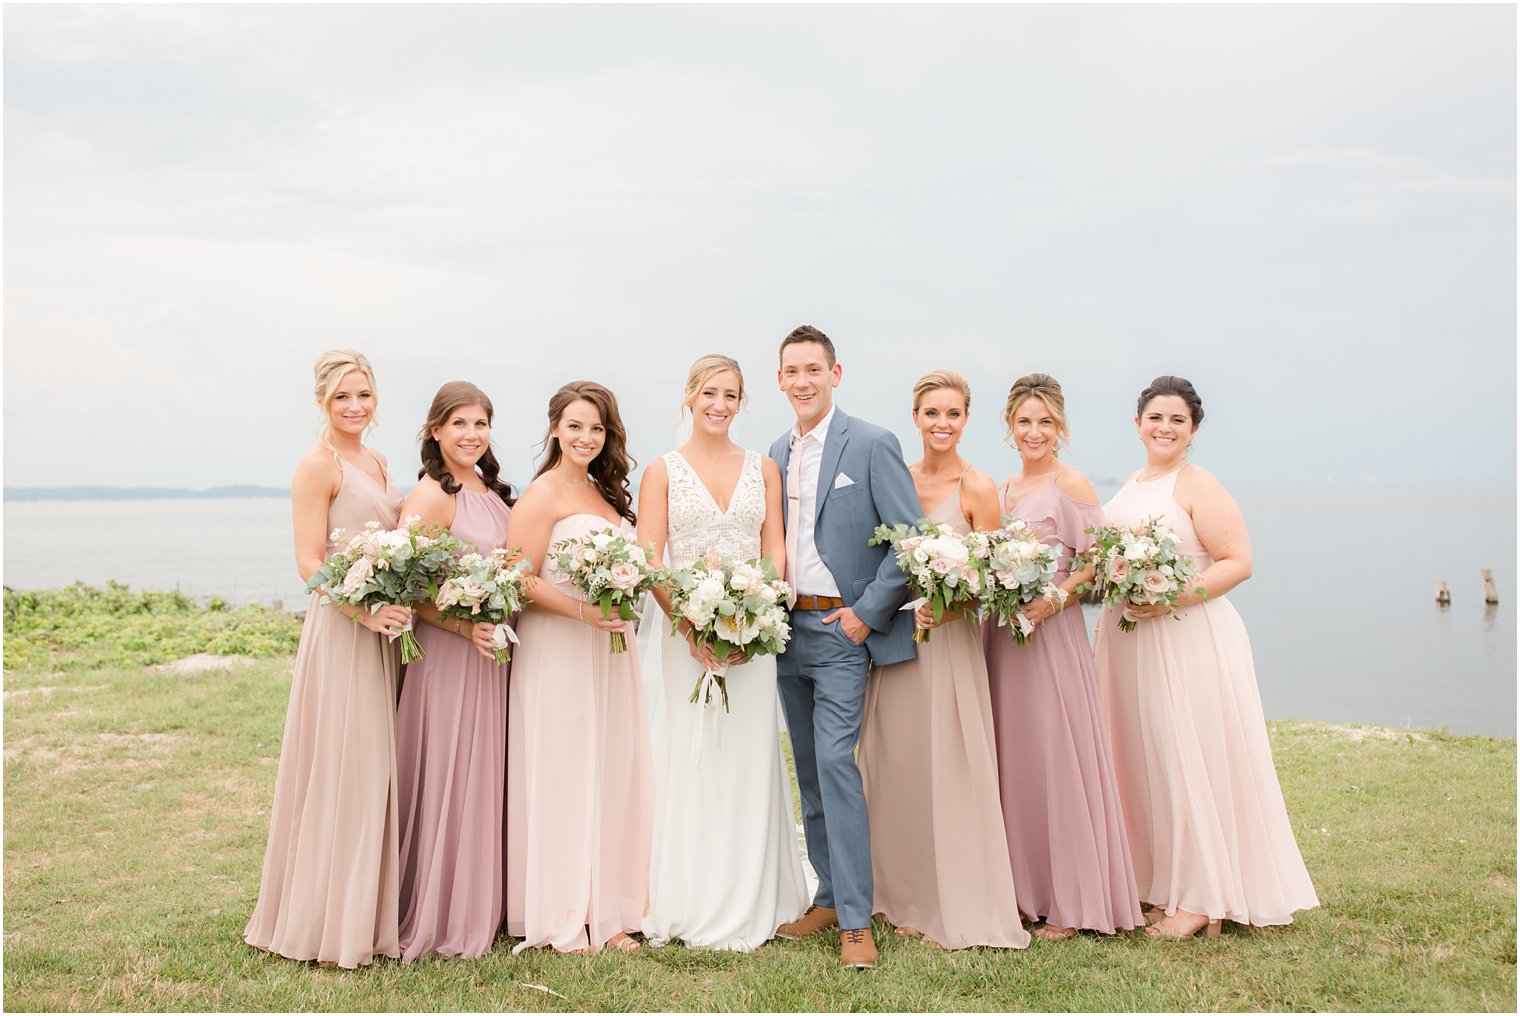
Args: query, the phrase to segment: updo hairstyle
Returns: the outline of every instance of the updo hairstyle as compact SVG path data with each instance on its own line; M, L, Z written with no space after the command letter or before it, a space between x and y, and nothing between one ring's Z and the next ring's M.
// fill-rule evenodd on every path
M1058 452L1071 443L1065 411L1063 388L1055 378L1045 373L1031 373L1016 380L1009 390L1003 416L1007 430L1005 440L1012 438L1018 408L1023 402L1032 397L1039 398L1045 405L1056 425L1057 438L1054 450Z
M955 389L963 395L965 412L969 415L971 400L971 391L968 381L961 373L950 370L939 370L929 372L918 379L913 386L913 412L917 412L924 396L933 391L941 389Z
M1204 410L1201 398L1190 381L1183 377L1168 375L1163 375L1155 378L1148 387L1143 390L1138 399L1136 414L1137 418L1143 415L1148 404L1156 398L1166 396L1176 396L1185 402L1189 411L1193 429L1197 429L1204 419Z
M685 383L682 413L690 412L692 404L700 391L716 375L725 371L733 371L738 382L740 409L747 403L742 370L738 362L731 357L721 354L711 353L702 356L692 364Z
M342 381L351 372L358 371L363 373L378 406L378 392L370 362L363 354L353 349L335 349L324 352L316 362L314 369L315 387L314 394L320 406L321 416L317 431L320 444L332 453L336 462L339 457L331 438L330 406ZM378 424L378 412L372 414L366 432Z

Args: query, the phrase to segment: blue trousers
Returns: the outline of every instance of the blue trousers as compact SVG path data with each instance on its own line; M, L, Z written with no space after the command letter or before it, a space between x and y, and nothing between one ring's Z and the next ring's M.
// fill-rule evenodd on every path
M824 626L820 621L828 612L798 610L791 613L792 636L785 652L777 658L778 684L797 771L809 859L820 881L813 903L836 909L842 930L870 927L874 893L866 801L854 753L859 739L870 659L866 648L851 641L837 620Z

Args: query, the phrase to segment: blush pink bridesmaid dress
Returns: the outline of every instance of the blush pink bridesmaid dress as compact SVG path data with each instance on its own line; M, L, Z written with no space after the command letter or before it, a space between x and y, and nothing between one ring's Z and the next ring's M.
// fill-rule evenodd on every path
M507 929L522 940L513 951L546 946L564 952L585 949L596 952L618 933L639 933L647 907L654 790L638 649L630 624L627 652L611 654L609 634L579 621L528 607L518 630L522 643L514 651L508 710ZM573 514L556 522L548 545L613 525L599 515ZM550 567L539 574L567 596L584 598ZM633 529L624 522L615 527L631 537Z
M1170 618L1142 619L1131 633L1117 628L1117 608L1105 608L1096 637L1096 666L1140 897L1170 914L1178 910L1255 926L1289 924L1295 912L1319 905L1296 842L1275 771L1245 626L1227 596L1215 596ZM1173 494L1179 470L1145 483L1133 476L1103 508L1108 523L1134 527L1155 516L1163 519L1178 535L1180 552L1193 558L1201 572L1213 562Z

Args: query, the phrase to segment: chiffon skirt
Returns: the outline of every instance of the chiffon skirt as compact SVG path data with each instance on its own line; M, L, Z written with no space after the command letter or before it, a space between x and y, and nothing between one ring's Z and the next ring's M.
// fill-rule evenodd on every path
M489 951L502 921L505 892L503 882L503 830L508 669L483 657L468 638L419 622L418 640L427 654L408 668L397 719L401 854L400 944L404 961L432 953L454 957L474 957Z
M988 621L983 630L997 743L1002 809L1020 912L1027 920L1045 919L1049 925L1110 933L1139 926L1143 921L1106 733L1100 711L1091 651L1080 608L1073 606L1043 622L1029 643L1016 645L1007 628Z
M1023 948L1030 942L1019 916L999 800L993 721L979 626L965 617L936 628L915 659L871 670L867 686L858 761L867 800L874 884L874 910L899 927L911 927L949 949L976 946Z
M650 755L635 636L629 631L627 653L609 653L609 634L573 620L530 608L518 629L522 644L515 649L508 712L507 926L510 934L524 939L513 952L546 945L560 951L598 949L619 932L639 932L647 907L653 796Z
M249 945L296 960L315 960L349 968L370 963L376 955L399 957L395 709L399 649L311 595L295 664L258 901L243 936Z
M1142 619L1133 632L1120 631L1115 608L1105 609L1096 640L1097 671L1140 898L1171 913L1178 910L1255 925L1290 924L1294 912L1319 905L1295 840L1273 763L1246 629L1234 607L1223 597L1181 611L1179 619Z

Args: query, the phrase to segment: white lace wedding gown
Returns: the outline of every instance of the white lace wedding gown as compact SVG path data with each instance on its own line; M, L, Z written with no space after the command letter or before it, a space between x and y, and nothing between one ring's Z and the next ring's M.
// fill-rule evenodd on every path
M712 709L687 701L703 669L691 656L685 638L669 635L669 620L651 603L651 623L661 626L661 638L645 644L660 646L659 686L649 688L657 794L650 873L650 905L643 929L653 945L680 940L690 947L749 952L772 938L778 925L799 918L809 901L797 844L790 789L779 741L775 659L767 655L727 671L730 711L724 715L716 690ZM748 450L728 512L722 512L685 459L675 451L664 456L669 478L667 555L671 568L686 567L712 549L734 563L761 556L760 531L765 514L765 491L760 455Z

